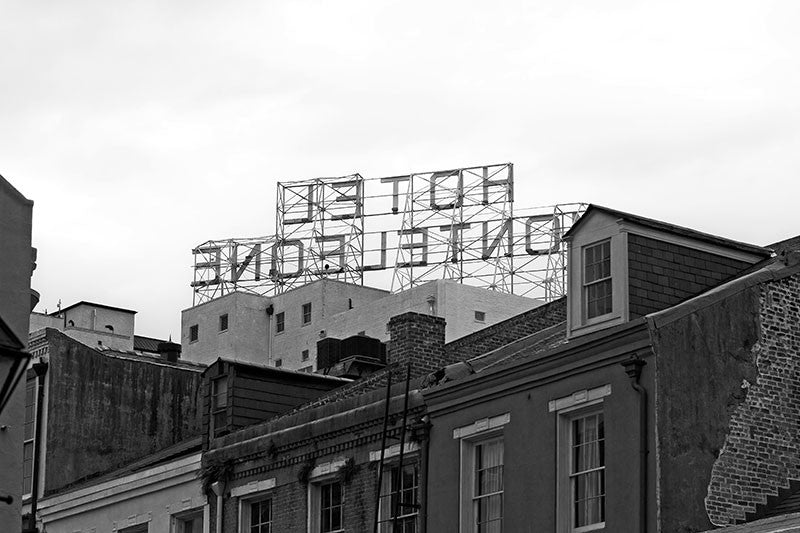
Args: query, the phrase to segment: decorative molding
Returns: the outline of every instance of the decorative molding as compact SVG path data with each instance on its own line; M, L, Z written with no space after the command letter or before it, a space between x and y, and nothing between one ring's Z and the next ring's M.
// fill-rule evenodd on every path
M594 388L589 390L585 389L573 392L571 395L549 401L548 408L549 412L559 411L573 407L589 403L600 399L611 394L611 385L607 384L600 387Z
M319 464L312 471L309 477L311 479L328 475L335 474L346 462L345 458L340 460Z
M504 426L510 422L510 413L504 413L504 414L492 417L477 420L471 424L457 428L453 430L453 438L456 439L467 437Z
M399 443L386 448L384 455L384 459L387 459L399 456L400 447ZM413 453L419 451L419 443L411 442L404 445L404 455ZM369 452L369 458L370 462L379 461L380 459L380 449Z
M274 488L276 485L276 478L270 478L264 480L252 481L244 485L233 488L230 492L231 496L236 498L268 490Z

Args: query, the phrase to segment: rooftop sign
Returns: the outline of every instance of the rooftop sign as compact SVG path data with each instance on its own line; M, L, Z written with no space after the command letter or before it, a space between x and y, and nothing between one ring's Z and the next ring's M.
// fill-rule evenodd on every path
M193 249L195 304L238 290L267 295L280 293L292 288L325 277L353 283L403 290L429 280L445 278L495 290L545 299L557 298L565 293L565 247L560 238L586 206L574 204L514 210L513 165L509 163L379 178L364 178L359 175L277 183L276 234L268 237L209 241Z

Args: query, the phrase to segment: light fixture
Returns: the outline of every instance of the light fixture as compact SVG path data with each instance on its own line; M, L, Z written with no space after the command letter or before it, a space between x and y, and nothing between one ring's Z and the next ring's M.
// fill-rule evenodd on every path
M30 354L24 351L24 345L0 316L0 414L2 413L18 383L26 371L28 363L30 359Z

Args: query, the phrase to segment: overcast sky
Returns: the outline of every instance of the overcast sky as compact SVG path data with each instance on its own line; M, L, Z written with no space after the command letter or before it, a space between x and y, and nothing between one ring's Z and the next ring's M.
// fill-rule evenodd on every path
M767 244L800 233L797 213L800 188L800 7L798 0L582 1L558 0L426 2L190 1L102 1L38 2L5 0L0 6L0 173L35 203L33 240L39 259L32 285L42 294L38 311L85 300L136 309L138 334L179 338L180 310L191 305L192 247L208 239L265 235L274 232L275 182L354 173L369 177L513 161L519 207L577 201L592 202L756 244Z

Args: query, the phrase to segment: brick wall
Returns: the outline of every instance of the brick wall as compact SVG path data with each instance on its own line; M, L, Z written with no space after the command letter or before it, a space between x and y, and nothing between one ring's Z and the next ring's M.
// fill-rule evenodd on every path
M546 328L566 321L566 298L561 298L488 327L449 343L445 347L445 359L449 362L470 359L476 356L483 354Z
M224 532L239 532L239 508L241 501L255 495L238 498L230 496L231 489L256 481L275 479L275 487L257 495L272 498L273 531L306 531L309 512L309 490L313 490L315 479L305 482L298 478L302 469L334 462L351 460L354 467L348 479L343 479L342 470L336 470L328 477L342 480L344 492L344 506L343 513L344 529L349 532L372 531L377 479L377 461L370 461L370 452L380 449L384 405L378 400L383 394L369 394L362 397L345 400L336 410L326 406L295 415L291 420L273 421L268 429L255 439L241 440L231 448L219 448L211 451L203 458L204 462L233 461L233 471L227 483L223 506ZM403 396L395 396L391 403L388 447L397 443L400 432ZM413 427L424 413L421 395L415 394L410 397L408 424ZM419 461L419 453L414 453L406 456L405 464ZM215 518L216 499L211 500L212 522ZM410 431L406 435L407 443L419 435ZM316 482L327 478L319 477Z
M749 263L629 233L628 240L629 299L630 319L667 308L729 279L749 266Z
M412 366L412 378L432 373L451 361L446 360L445 343L445 322L443 318L411 312L407 312L390 319L388 325L390 337L387 354L387 363L402 366L410 362Z
M788 487L790 479L800 480L800 395L800 362L798 351L800 344L800 275L796 275L762 285L760 295L761 339L756 352L758 375L754 383L744 383L747 393L745 400L735 410L730 420L730 429L720 455L713 468L706 504L709 517L715 525L727 525L743 519L767 501L767 497L777 495L779 488Z

